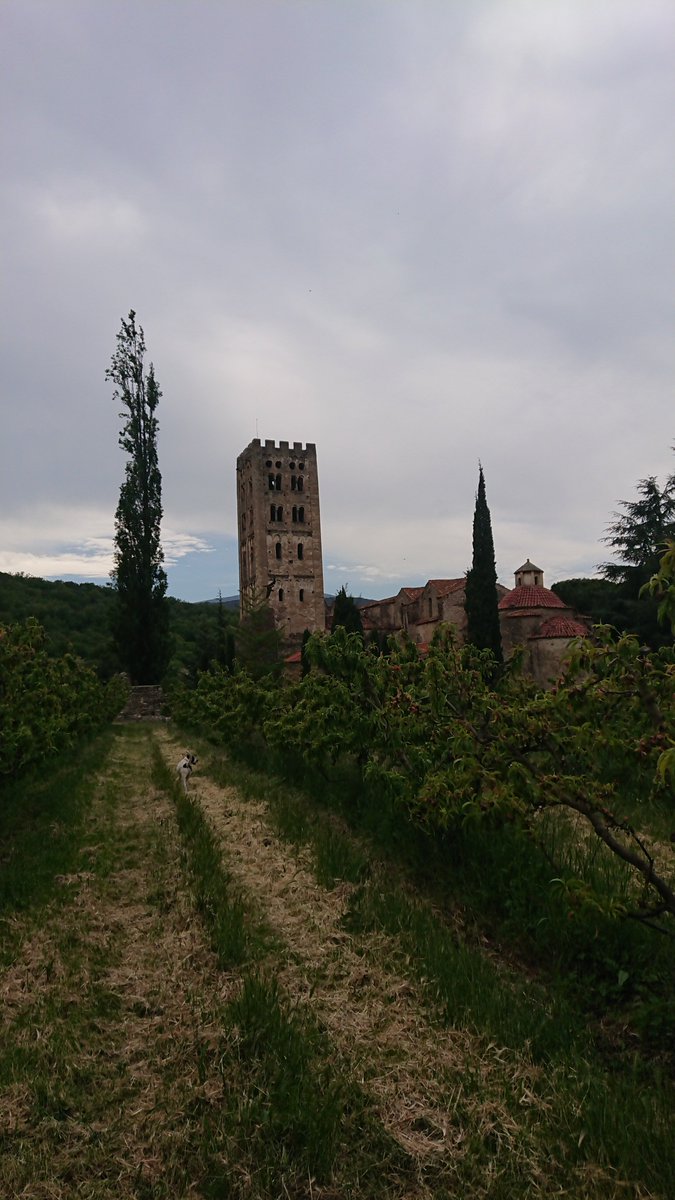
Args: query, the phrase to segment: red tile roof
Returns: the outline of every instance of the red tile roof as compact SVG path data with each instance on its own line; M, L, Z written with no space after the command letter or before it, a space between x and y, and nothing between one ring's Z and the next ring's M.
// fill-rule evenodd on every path
M433 587L438 596L446 596L463 588L467 581L464 577L457 579L429 579L425 587Z
M391 604L400 599L409 602L418 598L425 589L420 586L402 586L397 595L372 601L360 607L361 612L384 605ZM439 596L444 596L461 588L465 583L465 578L449 580L447 579L429 580L426 586L432 585Z
M393 596L387 597L376 600L370 601L366 604L364 604L359 607L359 611L362 612L370 608L378 607L382 605L393 603L396 597Z
M538 586L521 586L510 591L499 603L498 608L502 610L518 608L531 608L535 607L552 608L568 608L561 599L549 589Z
M534 638L571 638L588 636L588 629L582 622L568 617L557 615L546 620L532 636Z

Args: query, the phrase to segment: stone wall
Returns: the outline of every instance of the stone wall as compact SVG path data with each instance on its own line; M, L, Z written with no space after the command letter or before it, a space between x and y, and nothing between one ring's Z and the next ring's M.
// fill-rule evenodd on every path
M267 601L287 646L298 644L305 629L312 631L325 629L325 613L317 458L315 445L255 439L237 458L237 498L241 603L243 616L248 605Z
M162 688L158 685L140 685L132 687L126 706L116 719L117 722L131 722L143 720L164 720Z

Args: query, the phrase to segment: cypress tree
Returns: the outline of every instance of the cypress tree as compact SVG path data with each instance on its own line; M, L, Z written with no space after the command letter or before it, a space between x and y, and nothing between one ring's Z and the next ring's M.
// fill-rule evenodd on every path
M331 633L339 626L343 626L349 633L356 632L363 638L363 625L359 610L353 597L347 593L346 589L343 585L336 595L333 611L331 627Z
M136 314L132 309L117 336L117 347L105 376L115 384L114 398L127 410L120 413L123 424L119 437L119 446L129 454L115 518L115 544L112 580L117 599L113 630L120 657L134 683L150 684L159 682L165 672L169 654L168 609L166 597L167 583L160 538L162 512L161 483L157 451L158 422L156 412L161 394L151 363L146 374L144 363L145 343L143 330L136 322Z
M479 649L490 649L498 662L503 661L498 610L497 580L493 539L490 514L486 499L485 483L482 467L479 463L479 481L473 523L473 556L471 569L467 574L465 600L468 626L467 633L468 641Z

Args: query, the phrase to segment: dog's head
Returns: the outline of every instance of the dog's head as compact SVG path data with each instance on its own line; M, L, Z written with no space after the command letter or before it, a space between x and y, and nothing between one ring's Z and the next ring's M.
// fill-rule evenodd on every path
M186 752L184 760L191 767L195 765L198 761L197 756L190 753L191 752Z

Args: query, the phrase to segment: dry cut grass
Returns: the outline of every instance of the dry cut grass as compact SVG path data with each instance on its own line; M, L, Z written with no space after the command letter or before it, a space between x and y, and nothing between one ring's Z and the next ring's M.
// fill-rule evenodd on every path
M263 800L244 800L236 789L219 787L201 769L192 779L194 819L203 820L224 867L218 888L195 878L196 864L187 827L176 823L176 795L152 773L153 743L159 745L170 770L184 749L165 728L118 728L113 755L98 781L77 868L57 879L60 898L37 924L31 910L12 918L12 943L19 949L0 977L4 1035L0 1050L0 1197L39 1200L70 1198L132 1200L226 1200L452 1200L469 1197L511 1200L558 1195L590 1200L651 1200L650 1191L593 1162L566 1161L565 1130L557 1130L552 1083L531 1057L444 1021L430 1002L427 988L406 966L400 941L378 930L351 932L345 921L355 885L320 886L309 850L295 850L275 835ZM225 899L230 879L248 931L263 925L272 935L244 941L244 960L229 966L212 946L213 934L234 910L214 911ZM320 1142L331 1139L329 1164Z
M294 1002L309 1006L328 1035L337 1057L368 1091L382 1125L414 1162L419 1195L525 1196L649 1196L649 1191L627 1183L596 1163L564 1163L565 1149L553 1128L553 1102L545 1070L525 1054L515 1054L499 1044L444 1023L431 1007L422 987L391 965L401 960L400 947L380 931L352 937L343 924L355 885L344 883L328 891L317 883L312 857L306 847L294 850L275 836L264 800L244 800L236 789L216 786L204 771L193 778L193 794L221 846L231 872L277 934L283 949L269 966ZM180 747L162 730L162 749L170 762Z
M148 784L147 745L138 739L126 743L124 754L102 779L90 818L89 868L59 880L69 897L37 931L27 926L19 955L0 980L5 1036L1 1060L4 1085L0 1107L3 1154L0 1194L8 1198L101 1197L184 1196L201 1194L190 1179L197 1106L214 1104L223 1091L222 1079L215 1067L205 1074L202 1064L215 1062L220 1034L219 1014L237 984L215 970L212 956L181 881L180 860L170 803Z

